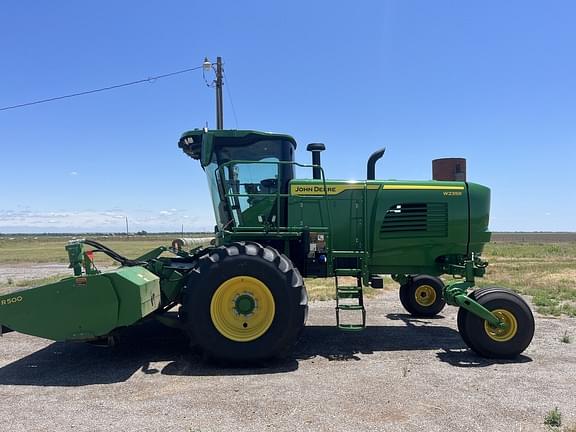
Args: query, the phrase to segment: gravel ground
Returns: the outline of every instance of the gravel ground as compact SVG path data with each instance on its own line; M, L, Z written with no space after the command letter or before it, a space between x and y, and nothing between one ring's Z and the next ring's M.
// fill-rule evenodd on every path
M0 286L7 285L10 279L14 282L33 279L41 278L58 275L64 275L69 276L72 271L68 268L68 264L27 264L16 264L8 265L3 263L0 267Z
M543 419L547 412L557 406L566 425L576 425L576 341L569 344L559 341L566 331L576 339L576 319L538 317L535 339L523 356L512 362L493 362L474 356L465 347L456 330L456 308L447 308L442 318L430 320L413 319L403 313L395 292L387 291L368 302L368 328L362 333L339 333L334 327L334 312L332 302L312 303L308 326L293 355L287 360L260 368L234 369L204 365L198 355L190 354L180 333L152 323L130 330L121 348L100 348L84 344L55 343L16 333L6 334L0 341L0 412L2 431L261 431L265 430L286 431L544 431Z

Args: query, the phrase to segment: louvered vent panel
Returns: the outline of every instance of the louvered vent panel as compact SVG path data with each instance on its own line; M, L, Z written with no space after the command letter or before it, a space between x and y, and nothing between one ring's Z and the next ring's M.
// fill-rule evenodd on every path
M423 237L447 237L447 203L405 203L392 206L386 213L380 229L380 234L382 238L400 238Z

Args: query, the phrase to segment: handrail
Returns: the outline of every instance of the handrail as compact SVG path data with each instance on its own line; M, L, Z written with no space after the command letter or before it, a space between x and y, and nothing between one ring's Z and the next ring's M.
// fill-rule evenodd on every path
M312 164L304 164L293 161L265 161L243 160L232 160L219 165L216 171L214 171L214 176L218 171L221 181L221 186L224 193L224 199L227 206L230 206L229 198L234 197L240 197L244 196L251 197L276 197L276 232L281 232L281 227L277 224L280 219L280 198L291 197L290 193L280 193L280 188L273 194L253 194L229 193L225 184L223 184L225 177L224 168L241 164L259 164L276 165L279 167L282 165L288 165L297 166L303 168L316 168L320 171L323 187L324 194L322 195L325 200L328 196L325 177L323 168L321 166ZM328 225L328 230L331 231L331 220L330 213L328 210L326 213ZM281 184L282 180L282 170L278 169L278 183ZM237 228L242 227L232 227L233 232ZM218 182L218 178L215 178L216 182ZM233 217L232 210L230 215Z

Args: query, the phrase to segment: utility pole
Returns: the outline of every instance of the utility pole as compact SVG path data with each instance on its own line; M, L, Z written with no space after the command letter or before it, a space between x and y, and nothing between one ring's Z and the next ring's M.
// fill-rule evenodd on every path
M129 217L125 216L126 228L126 235L128 239L129 236L129 231L128 218Z
M218 56L217 59L216 66L214 69L214 65L206 56L202 65L203 69L203 73L207 73L211 71L211 70L215 72L216 78L213 82L209 83L204 75L207 86L211 87L215 87L216 91L216 129L223 129L223 98L222 93L223 79L223 75L222 58Z
M216 66L216 78L215 82L216 92L216 125L217 129L223 129L223 102L222 93L223 79L222 58L218 55Z

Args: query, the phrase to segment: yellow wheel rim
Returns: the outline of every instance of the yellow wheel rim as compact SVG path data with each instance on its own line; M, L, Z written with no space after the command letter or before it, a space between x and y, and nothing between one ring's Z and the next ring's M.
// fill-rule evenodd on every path
M421 285L416 288L415 293L415 300L420 306L427 307L431 306L435 302L437 297L436 292L432 286L428 285Z
M211 319L218 332L228 339L239 342L247 342L255 340L264 334L272 324L275 314L275 303L271 292L265 284L256 278L248 276L237 276L226 281L219 286L212 297L210 308Z
M510 340L516 335L518 328L516 317L512 313L507 310L503 309L496 309L491 312L502 321L506 325L502 328L497 327L490 325L486 320L484 323L484 328L488 336L495 341L500 342L505 342Z

